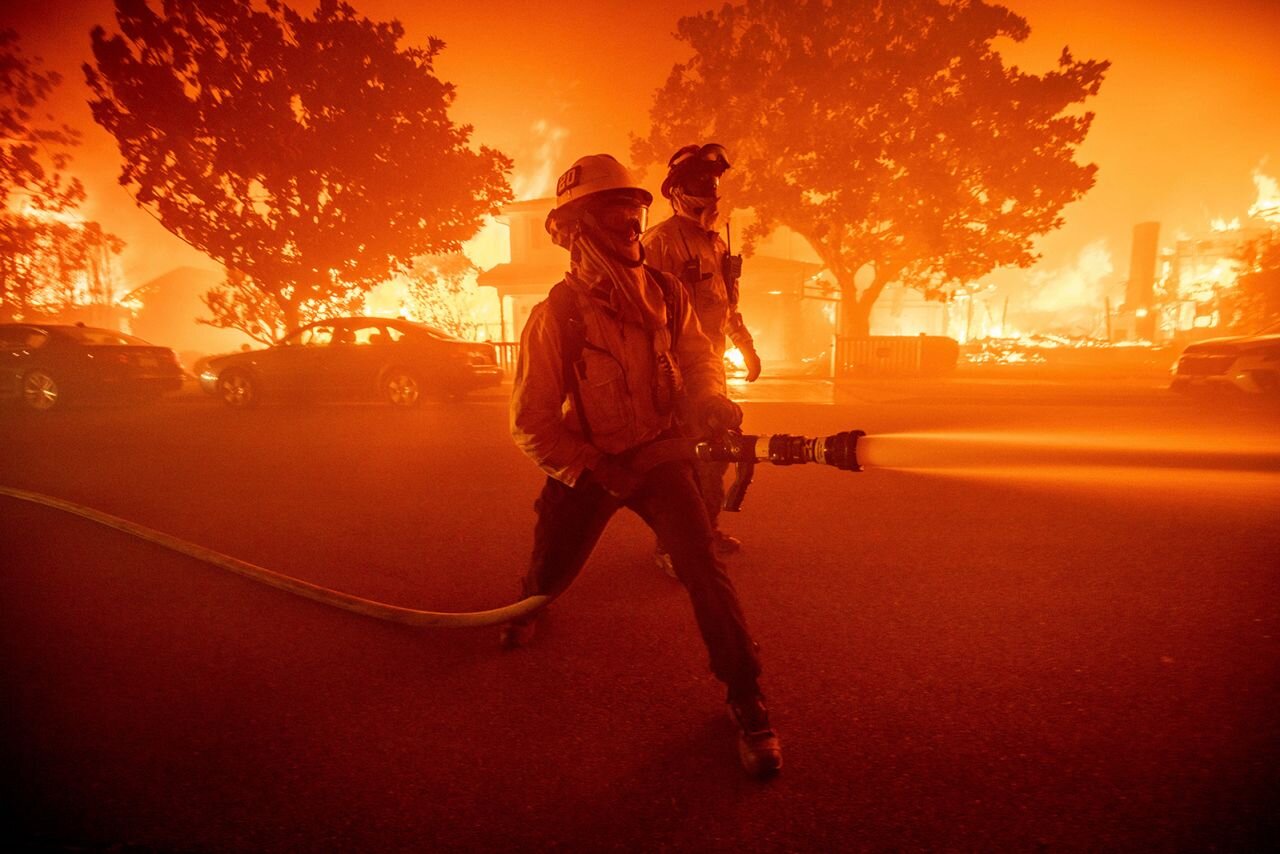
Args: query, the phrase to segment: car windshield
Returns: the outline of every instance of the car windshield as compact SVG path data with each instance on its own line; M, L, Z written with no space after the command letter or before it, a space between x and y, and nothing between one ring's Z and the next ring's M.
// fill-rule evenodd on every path
M60 330L63 334L82 345L89 346L150 346L146 341L117 331L105 329L88 327L67 327Z

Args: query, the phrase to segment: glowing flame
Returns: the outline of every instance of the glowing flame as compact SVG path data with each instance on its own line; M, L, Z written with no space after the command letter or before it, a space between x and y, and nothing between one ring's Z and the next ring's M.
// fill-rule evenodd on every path
M1241 227L1240 220L1238 217L1228 221L1221 218L1216 218L1211 221L1211 230L1218 233L1232 231L1238 231Z
M1189 270L1181 287L1184 297L1200 302L1207 302L1215 298L1218 290L1232 287L1236 284L1239 273L1239 264L1234 258L1219 258L1210 266Z
M475 266L482 270L490 269L498 264L510 262L509 229L492 217L486 217L484 223L475 236L463 243L462 251Z
M1080 250L1075 261L1071 266L1033 275L1032 283L1036 286L1036 295L1032 301L1032 309L1042 311L1057 311L1085 307L1094 308L1101 302L1105 281L1114 271L1112 259L1105 239L1088 244Z
M1249 209L1249 216L1280 224L1280 182L1262 172L1260 168L1256 168L1252 174L1254 183L1257 190L1257 198L1254 204Z
M28 202L19 209L19 215L46 222L55 222L70 225L84 225L86 221L85 217L78 211L73 210L61 211L48 210L34 206Z
M517 200L541 198L550 194L554 185L554 181L563 167L561 161L563 153L564 143L568 136L567 130L544 119L540 119L532 125L531 131L535 139L539 140L532 157L534 164L532 169L520 172L514 176L512 183L513 194Z
M1043 318L1040 324L1064 329L1074 327L1088 330L1096 326L1099 307L1105 304L1114 271L1113 261L1106 240L1098 240L1084 246L1071 264L1056 269L1035 272L1029 277L1033 295L1027 309ZM999 326L998 318L989 311L981 314L975 310L973 317L972 337L982 337L995 331Z

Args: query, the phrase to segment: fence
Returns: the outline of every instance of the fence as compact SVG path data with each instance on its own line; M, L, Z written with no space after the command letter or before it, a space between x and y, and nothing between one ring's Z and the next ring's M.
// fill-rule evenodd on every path
M915 336L872 336L865 338L836 338L835 377L842 378L881 376L932 375L945 373L956 368L959 352L958 342L948 337L919 335Z
M519 342L490 342L494 347L496 352L497 362L506 374L510 374L514 373L518 358L520 345Z

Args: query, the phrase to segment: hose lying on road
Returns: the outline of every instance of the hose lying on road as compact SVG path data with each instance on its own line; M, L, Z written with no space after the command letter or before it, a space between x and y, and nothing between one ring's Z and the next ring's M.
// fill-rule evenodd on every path
M547 606L554 597L536 594L504 607L477 612L439 612L411 609L374 601L324 587L251 564L133 522L88 507L35 492L0 486L0 495L69 513L259 582L322 603L381 620L420 627L457 628L490 626L525 617ZM733 433L715 442L676 438L654 442L640 448L628 462L639 473L664 463L679 460L726 460L749 466L758 460L778 465L817 462L852 471L860 470L856 453L861 430L815 439L781 434L773 436L749 436ZM738 502L750 479L749 474L738 491Z
M494 625L525 616L542 608L552 600L550 596L532 596L505 607L485 611L452 613L416 610L370 600L317 585L254 565L124 519L77 504L37 493L0 486L0 495L48 507L75 515L276 588L329 605L381 620L421 627L446 628L480 627Z

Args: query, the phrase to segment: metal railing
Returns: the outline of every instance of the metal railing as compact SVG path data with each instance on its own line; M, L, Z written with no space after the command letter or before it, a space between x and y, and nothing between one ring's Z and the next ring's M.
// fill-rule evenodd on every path
M498 363L506 374L510 374L514 373L519 354L519 350L520 346L519 342L501 342L493 341L489 342L494 346Z

